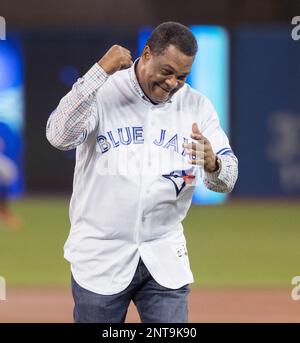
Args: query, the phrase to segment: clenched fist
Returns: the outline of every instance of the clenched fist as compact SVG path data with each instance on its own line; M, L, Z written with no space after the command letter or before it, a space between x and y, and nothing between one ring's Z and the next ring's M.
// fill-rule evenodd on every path
M113 45L106 53L98 62L98 63L108 75L111 75L120 70L123 69L129 68L133 63L131 55L131 52L127 49L121 46L117 45Z

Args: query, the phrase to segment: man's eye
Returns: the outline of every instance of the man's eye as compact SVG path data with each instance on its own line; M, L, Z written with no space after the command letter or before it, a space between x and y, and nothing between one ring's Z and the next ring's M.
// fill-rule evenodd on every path
M162 70L162 74L165 75L169 75L172 73L170 71L166 70Z

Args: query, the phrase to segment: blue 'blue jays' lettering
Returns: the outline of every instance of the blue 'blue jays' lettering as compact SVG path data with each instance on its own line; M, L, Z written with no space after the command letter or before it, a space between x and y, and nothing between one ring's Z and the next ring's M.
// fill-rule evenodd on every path
M161 130L160 140L158 142L156 138L153 142L153 143L159 146L161 146L163 144L165 137L166 130L162 129Z
M101 152L104 153L108 151L111 147L111 144L109 143L104 135L101 135L97 137L97 141L99 146L100 146Z
M102 153L109 151L111 147L116 148L121 145L140 144L144 143L143 131L143 127L137 126L133 127L117 128L117 134L115 134L111 131L107 131L108 139L104 134L97 136L97 142L99 146ZM166 130L161 128L159 140L155 139L153 143L158 146L161 146L166 149L173 148L174 151L178 153L179 152L178 143L178 134L173 135L167 142L166 139ZM183 137L183 142L188 142L188 139ZM184 148L180 154L185 155Z
M140 144L144 143L143 132L143 128L141 127L132 127L133 135L133 143L136 144Z
M127 135L127 140L124 140L123 134L123 130L122 128L118 128L118 132L120 140L121 143L125 145L129 145L132 141L132 137L130 132L130 128L129 127L125 127Z
M174 149L174 151L178 152L178 135L176 134L164 145L164 149L165 148L173 147Z
M108 131L107 133L111 141L114 148L119 146L120 144L120 142L119 141L115 141L115 140L111 131Z

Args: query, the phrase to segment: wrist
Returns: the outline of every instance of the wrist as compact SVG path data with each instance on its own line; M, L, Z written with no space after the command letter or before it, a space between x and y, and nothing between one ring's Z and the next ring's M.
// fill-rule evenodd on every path
M217 156L219 155L215 155L215 164L214 168L211 169L213 170L208 171L212 173L216 173L220 172L221 168L221 159Z
M106 62L101 59L101 60L98 61L98 64L103 70L107 75L112 75L114 72L107 64Z

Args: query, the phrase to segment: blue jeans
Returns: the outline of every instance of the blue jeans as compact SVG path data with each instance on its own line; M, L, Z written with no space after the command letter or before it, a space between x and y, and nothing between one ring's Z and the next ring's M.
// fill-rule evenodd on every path
M85 289L78 285L72 275L72 291L75 305L73 314L75 323L124 323L130 301L132 300L137 308L138 312L143 323L186 323L188 320L188 296L190 292L189 284L177 289L170 289L162 286L157 283L150 274L142 260L140 259L138 266L132 281L127 288L118 294L110 295L101 295Z

